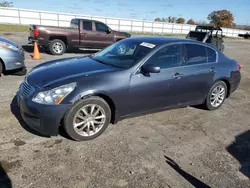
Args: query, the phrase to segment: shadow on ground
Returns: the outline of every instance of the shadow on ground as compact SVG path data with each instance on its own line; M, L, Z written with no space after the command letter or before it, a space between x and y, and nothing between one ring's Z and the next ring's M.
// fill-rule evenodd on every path
M230 145L226 148L229 153L236 159L238 160L238 161L241 165L240 172L242 173L250 179L250 130L249 130L235 137L235 141Z
M12 184L11 180L5 171L1 164L1 161L0 163L0 188L12 188Z
M166 163L169 165L184 178L191 184L195 187L198 188L211 188L211 187L201 181L188 173L181 169L181 168L175 161L170 158L166 156L164 156L166 160Z
M35 135L38 136L48 138L50 138L50 136L47 136L40 133L30 128L23 119L20 112L20 109L17 102L17 97L15 96L12 100L11 105L10 103L10 108L13 115L15 116L19 123L22 127L24 129L30 133ZM59 135L67 139L72 140L67 134L62 127L61 125L59 128Z

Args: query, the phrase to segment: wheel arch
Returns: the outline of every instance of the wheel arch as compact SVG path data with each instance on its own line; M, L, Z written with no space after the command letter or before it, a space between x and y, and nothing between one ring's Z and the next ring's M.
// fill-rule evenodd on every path
M107 93L103 92L96 92L94 93L83 94L79 96L75 99L74 100L73 104L74 103L78 102L79 100L83 100L87 98L95 96L98 97L102 98L102 99L106 101L109 106L111 111L111 123L114 124L117 122L117 114L118 114L116 106L114 101Z
M0 56L0 64L1 64L3 69L2 72L3 74L6 70L5 64L1 57ZM0 72L0 74L1 74L1 73Z
M67 48L68 45L68 38L65 36L53 36L53 35L49 37L49 41L51 41L57 39L62 40L65 44Z
M219 81L223 81L227 86L227 93L226 97L227 99L230 95L231 85L229 79L225 77L221 77L223 78L219 78L215 80L213 84Z

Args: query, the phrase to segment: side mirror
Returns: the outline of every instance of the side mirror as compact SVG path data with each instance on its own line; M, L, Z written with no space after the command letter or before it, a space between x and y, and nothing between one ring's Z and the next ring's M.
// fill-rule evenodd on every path
M155 66L151 64L147 64L147 65L142 66L142 71L145 73L159 73L160 71L160 67Z
M107 31L107 34L110 34L112 32L109 28Z

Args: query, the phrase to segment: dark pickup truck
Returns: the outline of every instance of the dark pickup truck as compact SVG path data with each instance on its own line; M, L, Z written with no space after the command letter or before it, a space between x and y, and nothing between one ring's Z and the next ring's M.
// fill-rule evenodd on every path
M54 55L62 55L67 49L72 48L78 48L86 50L88 49L92 49L98 50L110 45L115 42L125 38L131 37L130 33L115 31L111 29L105 24L99 21L83 19L72 19L71 22L70 27L60 27L50 26L34 25L30 25L30 35L28 39L32 44L35 41L47 51Z

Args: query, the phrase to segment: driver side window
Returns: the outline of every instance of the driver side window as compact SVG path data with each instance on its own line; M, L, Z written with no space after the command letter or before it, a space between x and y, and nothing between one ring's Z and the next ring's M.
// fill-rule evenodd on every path
M96 30L96 31L101 32L108 32L108 29L104 24L96 22L95 24Z
M162 48L153 55L146 63L147 64L151 64L159 67L162 69L170 68L175 67L181 66L182 62L182 45L180 44L177 44L168 46Z

